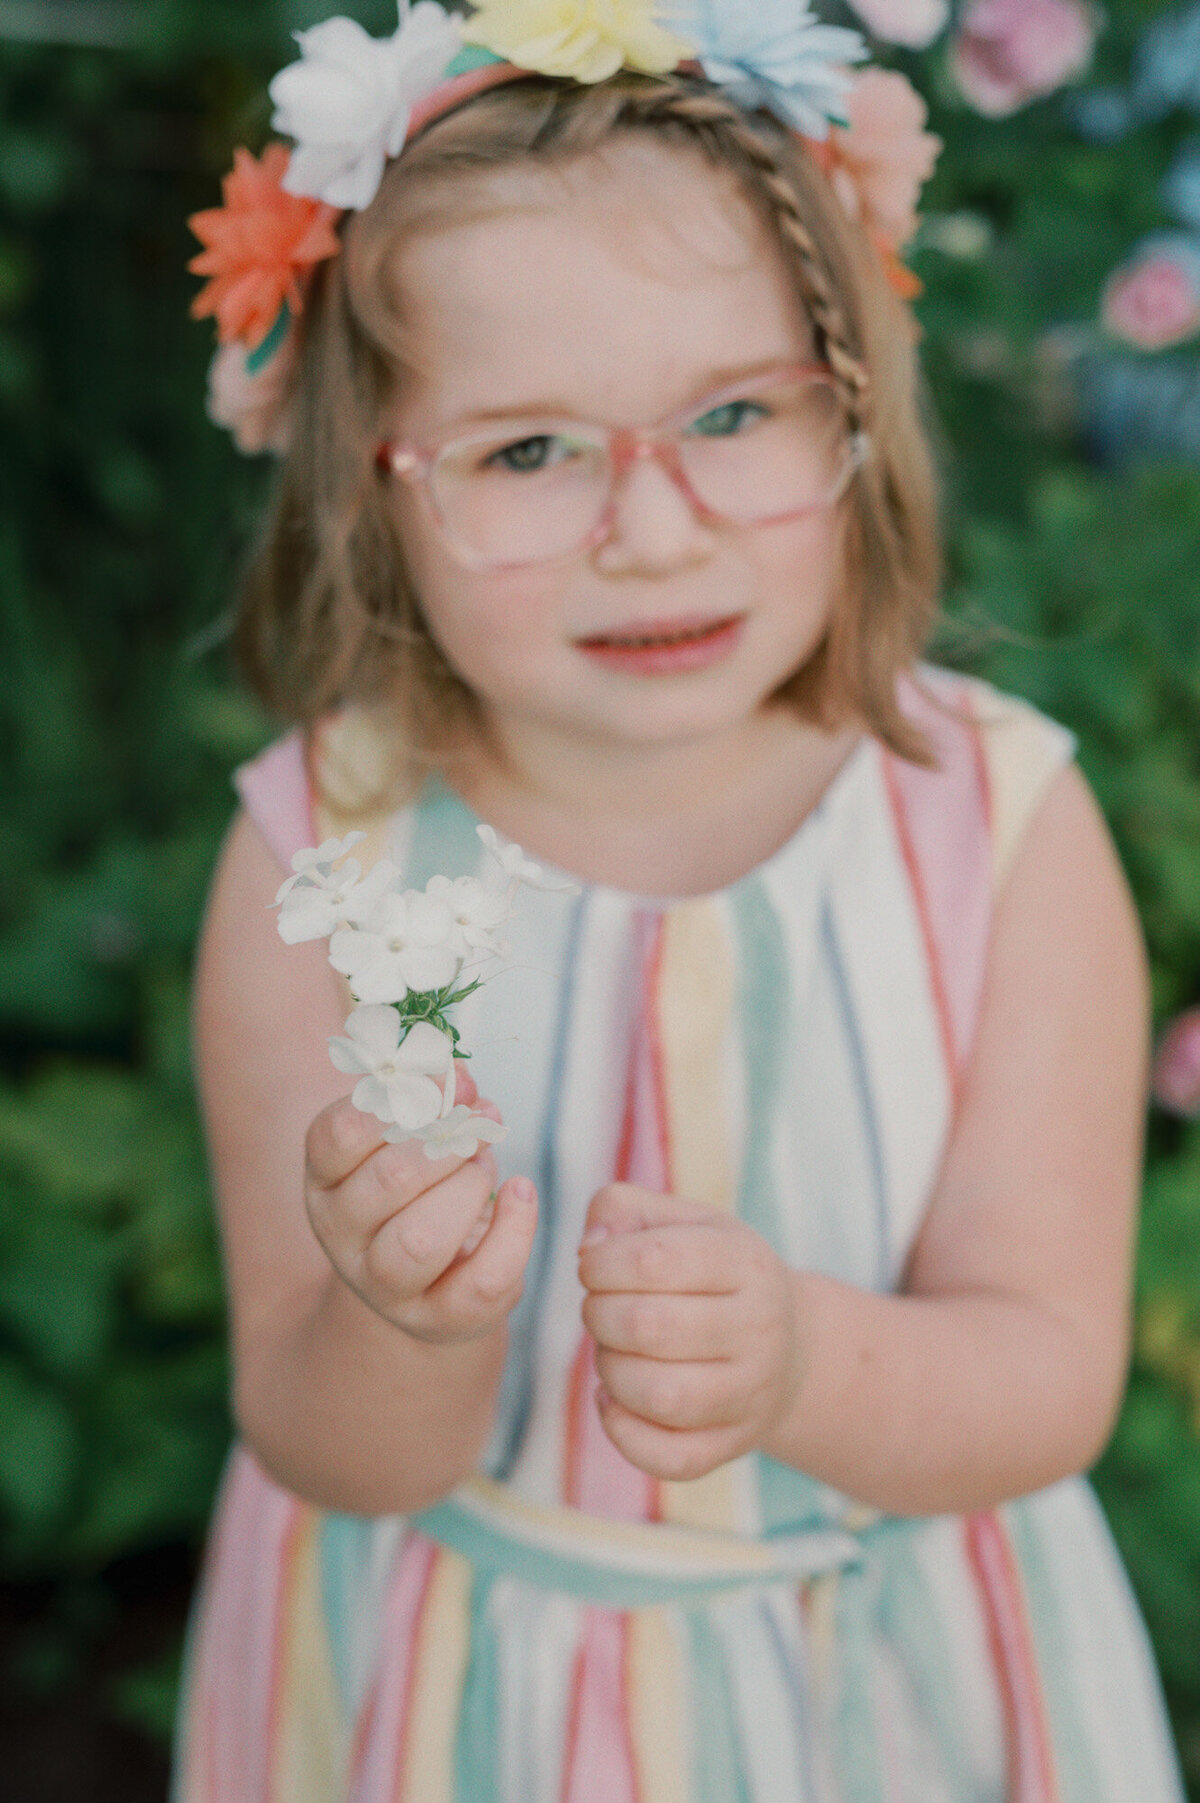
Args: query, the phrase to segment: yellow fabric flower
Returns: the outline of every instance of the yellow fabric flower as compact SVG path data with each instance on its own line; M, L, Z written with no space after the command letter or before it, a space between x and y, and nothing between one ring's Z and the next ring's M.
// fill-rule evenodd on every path
M536 72L591 84L608 78L624 66L647 73L668 73L694 54L693 47L655 23L655 0L479 0L476 11L462 28L464 41L487 49L516 66Z

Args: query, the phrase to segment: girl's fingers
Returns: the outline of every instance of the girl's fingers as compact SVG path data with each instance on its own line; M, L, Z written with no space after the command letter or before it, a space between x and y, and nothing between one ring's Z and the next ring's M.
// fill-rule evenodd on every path
M741 1370L729 1360L683 1363L671 1363L599 1348L596 1359L597 1374L608 1393L633 1415L659 1426L680 1429L734 1427L745 1414L744 1380Z
M330 1104L313 1119L306 1137L306 1163L309 1179L320 1188L331 1189L344 1182L384 1140L385 1124L376 1117L357 1109L347 1095ZM460 1061L456 1063L456 1085L455 1100L474 1107L479 1101L478 1090L466 1066ZM413 1162L414 1177L426 1176L430 1170L435 1173L450 1161L440 1161L436 1167L426 1159L420 1145L411 1141L407 1146L407 1157L423 1159L423 1166ZM500 1113L493 1102L482 1102L476 1111L498 1120ZM405 1145L395 1148L404 1153Z
M599 1292L586 1295L582 1308L583 1323L601 1347L661 1360L699 1360L731 1358L745 1336L744 1312L738 1305L740 1299L729 1296Z
M369 1289L402 1302L425 1291L450 1266L488 1199L494 1178L494 1167L481 1159L466 1162L407 1204L395 1210L378 1227L362 1251L362 1269Z
M716 1212L710 1204L692 1202L677 1195L652 1190L627 1182L614 1182L601 1187L592 1197L585 1221L584 1242L631 1232L654 1226L703 1223L712 1220Z
M732 1243L728 1231L721 1225L683 1223L662 1225L622 1234L581 1246L579 1272L583 1285L591 1292L690 1293L716 1295L733 1294L743 1286L744 1274L730 1257Z
M306 1161L307 1173L312 1182L322 1188L333 1188L344 1180L383 1140L384 1126L378 1119L357 1109L347 1095L328 1105L311 1121L306 1138Z
M455 1102L473 1105L478 1098L478 1090L467 1063L463 1060L457 1059L454 1064L455 1082Z
M335 1247L342 1258L361 1258L383 1224L466 1163L459 1159L428 1160L420 1142L381 1143L339 1183L330 1187L310 1189L307 1200L314 1231L332 1257Z
M681 1430L657 1426L631 1413L603 1391L596 1399L603 1425L610 1440L629 1461L652 1476L672 1481L683 1481L701 1477L737 1455L740 1449L728 1429Z
M520 1177L507 1180L499 1189L490 1225L479 1244L468 1256L452 1264L424 1298L424 1307L431 1318L463 1324L492 1320L516 1301L522 1287L539 1217L535 1186L526 1178Z

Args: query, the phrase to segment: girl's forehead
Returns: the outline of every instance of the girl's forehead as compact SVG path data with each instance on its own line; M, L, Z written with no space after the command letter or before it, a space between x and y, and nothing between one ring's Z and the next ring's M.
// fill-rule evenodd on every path
M667 413L733 369L812 354L812 333L773 236L732 182L691 154L633 143L557 169L501 169L473 188L468 207L420 230L404 245L394 264L411 378L405 385L404 409L423 430L475 413L552 407L601 419L644 419Z

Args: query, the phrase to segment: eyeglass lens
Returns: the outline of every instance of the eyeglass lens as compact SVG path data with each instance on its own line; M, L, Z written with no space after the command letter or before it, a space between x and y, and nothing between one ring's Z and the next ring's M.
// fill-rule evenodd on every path
M487 564L521 564L569 554L590 540L609 506L614 474L606 435L560 422L530 423L539 427L516 439L505 425L444 445L429 474L433 500L448 532L473 557ZM752 524L799 514L831 504L842 491L853 463L852 433L840 395L830 378L809 376L749 386L743 395L727 396L669 436L685 480L704 507L730 523Z

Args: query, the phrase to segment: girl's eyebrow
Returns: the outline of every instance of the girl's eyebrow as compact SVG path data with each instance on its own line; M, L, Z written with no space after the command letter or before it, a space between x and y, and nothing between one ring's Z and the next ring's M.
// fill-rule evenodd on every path
M478 409L456 415L438 429L437 436L471 426L510 421L557 419L602 423L596 417L559 398L538 400ZM755 378L783 366L809 360L795 354L781 353L746 363L716 367L688 389L685 398L658 416L668 419L711 394Z

